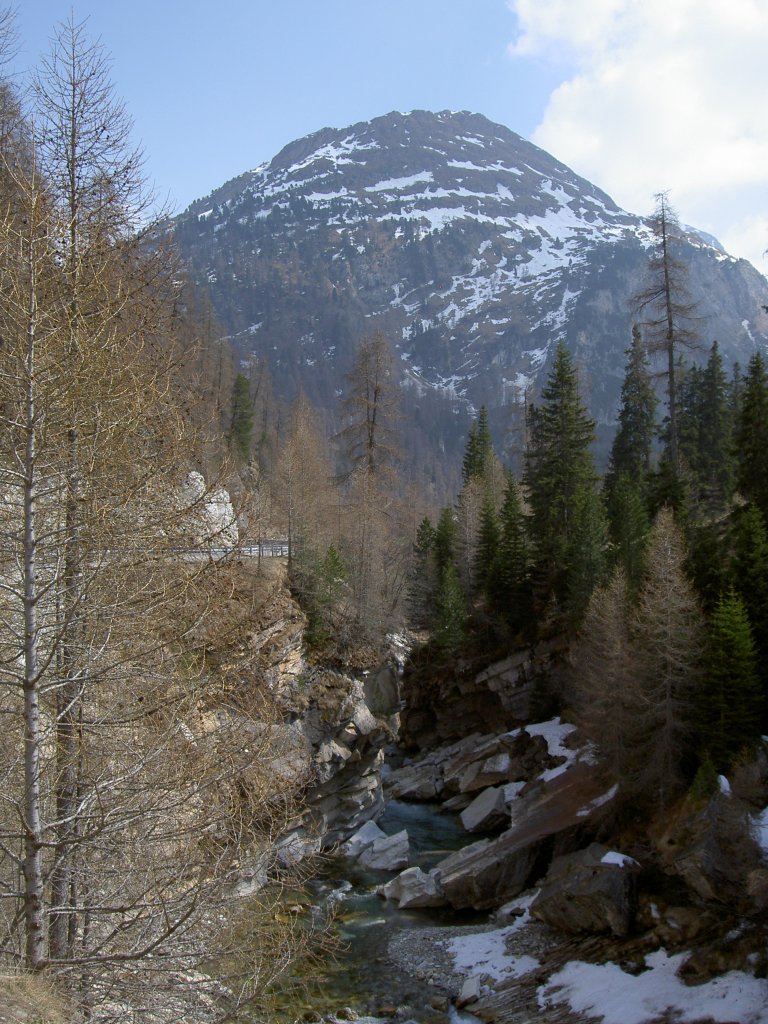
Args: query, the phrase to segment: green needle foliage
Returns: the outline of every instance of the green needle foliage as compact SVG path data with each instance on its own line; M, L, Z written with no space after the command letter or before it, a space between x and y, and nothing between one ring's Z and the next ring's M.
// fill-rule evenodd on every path
M729 769L740 752L753 745L760 734L762 711L762 696L757 670L757 654L747 614L742 600L733 590L722 598L712 614L709 627L707 660L700 707L701 717L700 731L702 747L718 771L724 772Z
M735 432L736 466L736 483L742 495L757 505L765 519L768 514L768 376L764 359L758 352L751 358L745 377Z
M542 393L542 405L532 410L530 440L526 458L525 481L532 513L531 529L541 573L547 588L553 590L558 600L564 601L573 582L568 564L577 525L576 508L584 499L584 489L594 488L597 479L591 449L594 436L594 421L589 417L580 397L577 374L568 351L562 342L558 345L553 367Z
M606 479L606 490L611 493L622 474L641 485L649 473L652 446L656 430L655 419L657 401L647 355L639 329L635 324L632 333L632 342L626 352L627 362L624 381L622 385L620 407L616 433L611 451Z
M250 394L250 386L248 378L243 373L238 373L233 386L232 405L231 442L236 453L241 460L247 461L250 455L253 426L253 409Z

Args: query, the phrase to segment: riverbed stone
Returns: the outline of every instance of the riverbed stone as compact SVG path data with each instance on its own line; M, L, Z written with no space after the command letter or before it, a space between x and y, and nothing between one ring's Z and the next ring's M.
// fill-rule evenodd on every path
M426 873L419 866L408 868L383 886L378 891L385 899L397 902L400 909L445 906L446 902L435 871Z
M456 1002L456 1008L461 1009L479 1001L482 989L482 985L480 977L474 975L469 977L464 981L461 991L457 997Z
M370 870L399 871L407 867L410 859L409 838L407 831L403 830L393 835L377 839L369 846L364 849L358 858L359 863Z
M474 799L470 805L460 813L461 823L467 832L488 832L496 830L509 821L509 813L504 788L488 787Z
M369 820L349 839L340 847L340 852L345 856L352 858L356 858L376 841L387 837L380 827L374 821Z

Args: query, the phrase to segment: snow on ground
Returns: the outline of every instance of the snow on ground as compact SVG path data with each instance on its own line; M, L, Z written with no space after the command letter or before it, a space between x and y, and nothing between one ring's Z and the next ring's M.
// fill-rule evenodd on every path
M550 756L557 757L564 757L565 761L556 767L543 772L537 777L545 782L557 777L567 770L578 759L578 752L565 746L565 741L568 736L575 731L575 725L561 722L561 718L557 717L548 721L525 726L526 732L533 736L541 736L545 739ZM521 730L515 730L508 735L515 736Z
M456 971L468 975L486 975L495 982L508 978L519 977L539 967L539 961L529 955L517 956L510 955L505 952L506 938L526 925L530 920L529 908L538 892L538 890L517 899L512 904L525 911L511 925L492 931L458 936L446 942L445 946L453 958Z
M546 741L550 756L563 756L572 762L576 757L576 752L565 746L565 739L575 731L576 727L569 723L563 723L559 716L545 722L526 725L524 730L533 736L542 736ZM515 735L519 730L515 730L511 735Z
M637 975L627 973L614 963L599 965L576 961L569 962L538 989L538 1002L542 1010L566 1003L574 1013L600 1018L603 1024L648 1024L663 1017L681 1024L707 1019L717 1024L768 1024L768 981L735 970L700 985L687 985L676 976L689 954L685 952L672 955L661 949L645 956L646 970ZM519 977L541 966L536 959L528 955L516 956L505 952L506 938L530 923L529 907L537 895L537 890L513 901L511 905L526 911L509 926L492 931L457 936L443 943L453 959L456 972L468 976L485 976L494 982Z
M574 1012L602 1017L603 1024L644 1024L668 1013L681 1023L710 1019L718 1024L737 1021L741 1024L768 1024L768 982L740 972L730 972L701 985L687 986L675 974L688 954L668 955L664 949L646 956L648 970L637 976L628 974L612 963L597 965L571 961L539 989L538 998L541 1009L566 1001Z
M505 939L514 930L513 926L492 931L454 938L449 944L449 951L454 955L455 970L472 975L485 975L497 982L507 978L521 976L539 967L539 961L530 956L508 956L505 952Z
M366 191L397 191L416 184L423 183L430 183L434 181L434 177L432 171L423 171L406 177L394 178L382 181L372 185L365 186Z

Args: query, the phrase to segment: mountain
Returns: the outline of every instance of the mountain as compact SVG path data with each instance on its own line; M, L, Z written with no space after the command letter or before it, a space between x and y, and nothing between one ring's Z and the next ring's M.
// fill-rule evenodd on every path
M254 356L268 360L279 390L288 397L301 389L331 416L360 338L382 330L396 353L408 422L426 461L442 449L455 449L470 414L486 403L499 442L521 422L521 402L537 395L558 338L564 338L581 368L588 402L606 443L611 433L631 330L630 298L643 284L651 233L647 220L619 209L609 196L540 149L504 127L473 113L416 111L390 114L340 130L327 128L287 145L272 161L238 177L192 205L175 220L176 237L194 279L209 290L215 310L243 360ZM754 349L768 346L768 281L747 262L727 255L715 239L686 227L684 253L697 310L702 360L716 338L727 361L747 362Z

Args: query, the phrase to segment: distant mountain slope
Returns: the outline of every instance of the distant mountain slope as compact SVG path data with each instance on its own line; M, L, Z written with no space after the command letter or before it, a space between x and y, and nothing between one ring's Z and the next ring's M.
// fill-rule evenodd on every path
M324 129L285 147L272 161L231 181L189 207L175 222L179 244L197 281L209 287L214 307L244 358L250 353L268 358L279 386L288 395L302 388L320 407L332 408L359 338L380 328L397 354L411 419L431 450L454 446L469 412L485 402L500 438L526 391L534 396L545 377L556 340L563 337L582 368L590 407L608 436L613 421L631 327L629 299L642 283L650 235L646 221L619 209L606 194L515 133L474 113L392 113L342 130ZM745 363L755 348L768 346L768 282L748 262L727 256L714 240L690 229L686 253L704 350L717 338L727 360Z

